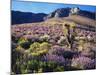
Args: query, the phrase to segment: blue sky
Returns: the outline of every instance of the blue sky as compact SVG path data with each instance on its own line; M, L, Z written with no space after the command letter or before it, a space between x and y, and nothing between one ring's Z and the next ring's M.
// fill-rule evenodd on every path
M74 7L79 7L80 9L89 11L94 12L96 11L96 7L95 6L85 5L80 5L68 4L64 4L52 3L38 2L28 2L22 1L12 0L12 8L10 9L17 11L29 12L38 13L47 13L47 14L53 11L58 8L62 8L71 7L71 8Z

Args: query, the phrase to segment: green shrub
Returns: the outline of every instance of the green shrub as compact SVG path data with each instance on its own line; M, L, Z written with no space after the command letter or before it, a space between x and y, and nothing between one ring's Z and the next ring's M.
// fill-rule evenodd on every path
M22 48L27 49L30 47L30 43L27 39L22 37L22 38L19 39L18 43Z
M49 42L48 41L50 37L50 36L46 34L42 36L41 35L40 39L45 42Z
M31 52L38 51L40 47L40 43L36 42L30 45L30 50Z
M21 45L17 46L16 51L20 51L25 50L20 46Z
M50 48L50 44L46 42L42 42L44 43L40 44L40 48L41 50L48 49Z
M57 66L55 70L54 68L54 71L64 71L64 67L62 66Z
M39 66L39 64L37 60L32 60L28 61L28 63L29 69L33 70L37 70L38 66Z
M36 42L32 44L31 44L29 49L32 56L38 56L44 54L46 54L48 51L50 47L50 45L46 42L40 43Z

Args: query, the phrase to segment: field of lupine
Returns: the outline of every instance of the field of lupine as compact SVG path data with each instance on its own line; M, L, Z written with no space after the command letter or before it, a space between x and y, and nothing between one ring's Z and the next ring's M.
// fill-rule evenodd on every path
M81 28L81 26L82 25L78 25L79 27L76 28L74 34L75 32L75 39L73 44L73 48L70 48L67 43L68 43L68 40L66 36L65 37L66 33L63 33L66 31L61 24L49 25L45 25L38 23L29 23L31 24L14 25L10 28L12 28L11 34L12 38L12 73L16 74L31 73L35 73L50 72L67 71L80 70L95 69L96 65L96 56L95 58L96 50L96 32L88 29Z

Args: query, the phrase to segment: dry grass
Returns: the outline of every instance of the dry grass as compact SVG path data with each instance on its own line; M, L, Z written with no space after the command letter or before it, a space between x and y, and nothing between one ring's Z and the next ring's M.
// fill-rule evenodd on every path
M67 20L71 20L79 24L84 25L96 26L96 21L92 19L81 16L77 15L73 15L65 18Z
M92 19L81 16L77 15L72 15L72 16L61 18L52 18L45 21L44 22L32 23L18 24L12 26L26 26L39 25L51 25L58 24L58 25L62 24L63 25L65 23L72 23L73 22L77 24L83 25L87 25L95 27L96 25L96 21Z

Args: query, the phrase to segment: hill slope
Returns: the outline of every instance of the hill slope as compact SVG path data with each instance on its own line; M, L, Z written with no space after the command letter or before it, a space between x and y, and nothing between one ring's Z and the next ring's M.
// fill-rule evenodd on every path
M12 22L12 24L19 24L26 23L39 22L43 21L44 19L43 18L48 14L40 13L36 13L38 14L28 12L24 12L16 11L12 11L11 14L12 14L11 18Z
M96 13L94 12L85 11L78 8L60 8L58 9L57 9L54 11L48 14L42 13L36 13L38 14L34 13L27 12L13 11L11 12L12 16L11 15L12 25L15 24L31 23L36 22L44 22L42 21L54 18L59 18L68 17L68 19L73 19L75 22L74 18L79 20L80 22L79 18L85 17L93 20L90 21L93 22L91 21L96 19L95 15L96 17ZM83 22L82 20L81 22Z

